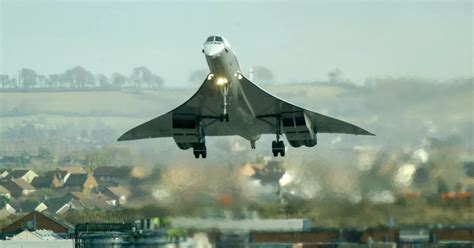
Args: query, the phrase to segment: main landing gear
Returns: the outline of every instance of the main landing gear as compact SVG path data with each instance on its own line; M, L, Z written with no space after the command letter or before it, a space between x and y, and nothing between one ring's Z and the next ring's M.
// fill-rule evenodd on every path
M275 158L276 157L278 156L279 153L283 158L285 155L285 145L283 141L273 141L272 144L272 152Z
M195 157L195 158L199 158L201 156L203 159L207 157L207 149L205 143L206 142L202 142L194 145L193 149L193 153Z
M205 142L205 136L204 127L201 121L201 119L199 119L198 124L198 132L197 134L198 138L198 142L193 144L193 153L195 158L199 158L201 156L204 160L207 156L207 150Z
M277 118L276 131L276 141L273 141L272 144L272 152L275 158L276 157L277 157L279 153L283 158L285 155L285 145L283 141L281 139L280 141L281 131L281 119L279 118Z

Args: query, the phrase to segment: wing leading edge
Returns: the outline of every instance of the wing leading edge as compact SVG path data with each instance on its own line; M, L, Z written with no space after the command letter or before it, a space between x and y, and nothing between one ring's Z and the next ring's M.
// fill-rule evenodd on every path
M240 81L243 89L249 100L254 108L255 115L258 117L273 116L277 116L283 113L288 112L304 111L315 125L315 133L341 133L359 135L376 135L357 126L335 118L323 115L319 113L312 111L303 108L285 101L267 92L246 78L244 76L241 81Z

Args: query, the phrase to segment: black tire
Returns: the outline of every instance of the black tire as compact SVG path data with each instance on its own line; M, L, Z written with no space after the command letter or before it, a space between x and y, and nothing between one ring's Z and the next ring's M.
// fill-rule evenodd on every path
M230 118L229 120L229 114L226 114L225 117L226 122L229 122Z
M291 146L296 148L301 147L301 143L298 141L289 141L289 143Z
M274 149L277 148L277 142L276 141L272 141L272 150L276 150Z
M304 142L305 146L310 147L314 147L316 144L317 143L316 140L305 140Z
M197 152L193 152L195 158L198 159L199 157L199 153Z
M285 150L283 149L285 149L285 145L284 145L283 141L279 141L278 144L278 148Z
M278 151L274 149L272 151L274 157L278 157Z
M280 153L281 157L284 157L286 152L284 148L281 150L280 149Z
M219 117L220 122L223 122L224 120L224 116L222 113Z
M207 151L205 151L201 153L202 158L205 159L207 156Z

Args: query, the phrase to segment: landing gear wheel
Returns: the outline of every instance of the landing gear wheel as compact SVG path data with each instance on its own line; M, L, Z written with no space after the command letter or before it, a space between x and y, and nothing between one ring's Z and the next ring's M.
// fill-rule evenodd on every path
M207 157L207 150L205 144L206 143L199 143L195 145L193 149L193 153L195 157L195 158L199 158L200 155L203 159Z
M275 157L279 156L277 155L280 154L283 158L285 155L285 146L283 142L284 141L273 141L272 144L272 152Z

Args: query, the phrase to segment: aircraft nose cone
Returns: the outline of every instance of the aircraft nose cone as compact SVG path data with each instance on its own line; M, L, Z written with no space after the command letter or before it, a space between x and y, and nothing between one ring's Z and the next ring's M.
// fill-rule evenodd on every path
M214 57L218 56L223 52L225 48L224 44L207 44L204 48L204 53L208 56Z

